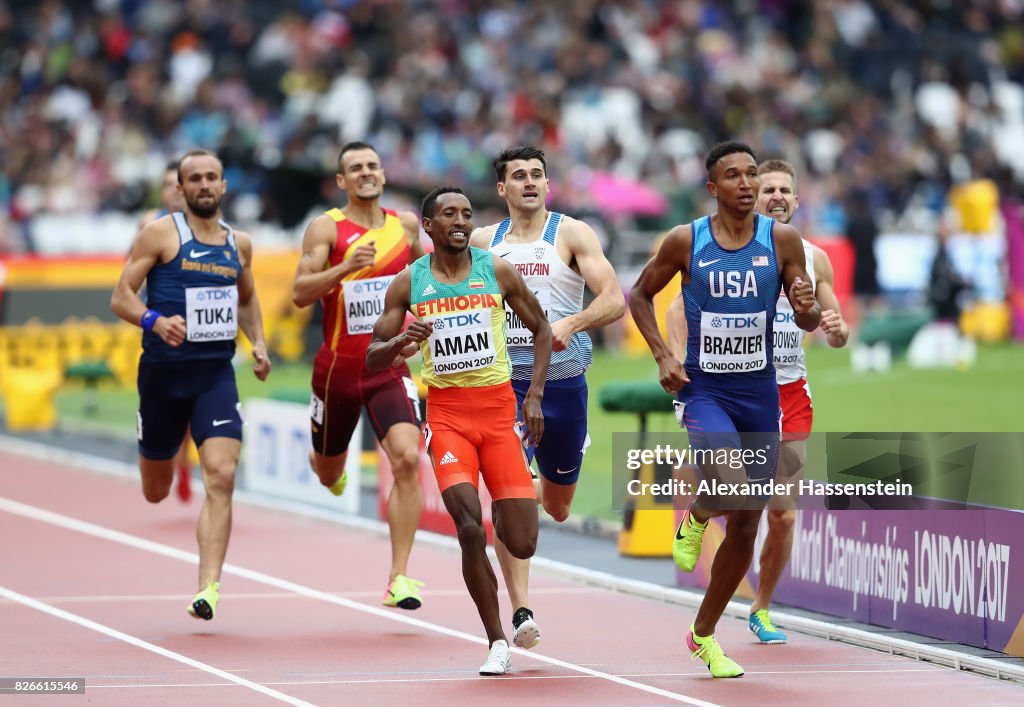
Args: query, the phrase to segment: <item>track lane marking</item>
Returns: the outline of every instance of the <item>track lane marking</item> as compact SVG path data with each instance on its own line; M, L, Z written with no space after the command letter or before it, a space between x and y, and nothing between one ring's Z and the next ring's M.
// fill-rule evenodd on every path
M316 707L312 704L260 684L237 676L202 662L148 642L105 625L49 605L0 585L0 596L19 604L102 634L219 677L228 681L297 707Z
M19 516L167 557L195 565L199 563L196 554L143 538L2 497L0 497L0 510ZM341 597L284 579L225 562L222 572L307 597L331 603L381 618L488 647L486 639L441 625L409 617ZM721 707L716 704L596 670L531 651L512 648L513 653L538 661L635 689L695 707ZM62 611L37 601L48 610Z

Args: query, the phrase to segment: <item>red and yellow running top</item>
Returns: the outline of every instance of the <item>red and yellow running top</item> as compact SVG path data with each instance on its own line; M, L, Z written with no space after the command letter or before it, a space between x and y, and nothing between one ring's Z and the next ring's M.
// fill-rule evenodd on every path
M377 251L373 265L349 274L331 291L322 298L324 347L337 355L363 357L370 343L373 326L383 310L384 295L391 280L408 265L410 248L400 220L394 211L384 208L385 222L381 227L368 229L349 220L340 209L334 208L325 213L336 222L337 237L329 259L328 267L333 267L343 261L348 253L359 246L373 242Z

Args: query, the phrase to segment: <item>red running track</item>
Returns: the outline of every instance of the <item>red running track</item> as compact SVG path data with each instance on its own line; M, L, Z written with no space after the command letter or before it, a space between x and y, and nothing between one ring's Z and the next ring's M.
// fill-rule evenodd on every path
M739 620L723 619L718 639L748 671L740 680L716 681L684 650L683 634L693 612L678 606L535 574L531 599L545 637L536 652L515 651L511 675L485 678L476 673L487 654L478 617L464 587L457 550L422 536L415 547L409 574L426 582L424 607L414 613L380 607L390 550L383 533L238 503L217 616L211 623L194 620L184 611L195 589L195 523L201 499L184 506L173 497L156 506L145 503L136 481L0 451L0 676L87 678L84 696L60 696L61 704L138 705L247 705L264 704L477 706L482 705L779 705L946 704L1021 705L1024 689L1014 684L798 634L785 646L758 646ZM20 696L16 705L52 704L55 696Z

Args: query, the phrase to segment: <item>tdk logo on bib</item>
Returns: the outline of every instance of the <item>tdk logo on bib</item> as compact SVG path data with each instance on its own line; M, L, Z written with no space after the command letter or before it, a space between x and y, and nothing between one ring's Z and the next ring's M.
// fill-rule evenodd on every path
M731 316L723 315L715 316L711 321L711 326L717 328L724 326L729 329L742 329L761 326L759 313L754 315Z
M373 293L386 291L390 283L391 278L376 278L357 282L353 285L352 289L355 294Z
M213 301L234 300L234 291L224 288L211 288L199 290L194 294L197 301Z
M793 312L777 311L775 317L775 322L779 324L786 324L795 323L795 316Z
M434 320L434 329L441 329L453 327L457 328L482 324L481 313L477 312L468 314L461 314L439 317Z

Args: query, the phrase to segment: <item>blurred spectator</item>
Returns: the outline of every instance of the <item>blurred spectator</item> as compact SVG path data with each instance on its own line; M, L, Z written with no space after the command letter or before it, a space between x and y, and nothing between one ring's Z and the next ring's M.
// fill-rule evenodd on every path
M961 309L961 294L970 287L957 272L948 249L950 230L944 219L940 220L936 232L937 248L931 267L927 298L929 306L937 320L955 324L959 321Z
M844 204L846 215L846 229L845 234L853 246L855 259L853 285L854 294L858 301L860 313L873 307L879 294L879 288L877 278L877 262L875 254L875 242L878 235L878 227L866 192L853 192L848 194Z
M1024 97L1024 3L1001 0L944 3L903 0L833 0L803 4L778 0L587 0L559 3L518 3L505 0L147 0L0 0L0 207L0 248L22 247L35 213L141 209L150 175L185 149L202 146L223 154L235 199L224 204L228 218L253 213L285 225L303 220L333 178L332 156L346 139L368 139L378 146L391 179L414 193L446 181L492 193L488 163L500 149L516 143L540 143L564 172L552 175L559 207L572 212L594 203L586 188L591 170L649 184L669 198L670 207L658 217L642 214L644 228L661 228L692 217L704 190L700 157L712 143L727 137L747 140L763 157L784 156L806 175L800 227L809 234L864 233L868 212L882 225L896 223L911 204L941 212L946 192L963 178L982 181L1007 164L1018 186L1024 178ZM857 209L841 209L856 191Z

